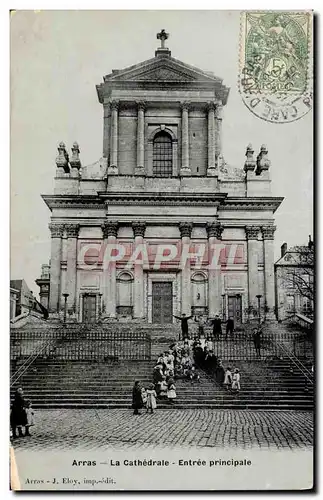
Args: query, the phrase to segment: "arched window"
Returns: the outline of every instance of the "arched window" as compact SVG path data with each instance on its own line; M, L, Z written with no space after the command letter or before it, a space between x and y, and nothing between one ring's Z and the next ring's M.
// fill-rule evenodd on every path
M167 132L161 131L155 135L153 142L153 175L159 177L171 177L173 172L172 149L172 140L170 136Z

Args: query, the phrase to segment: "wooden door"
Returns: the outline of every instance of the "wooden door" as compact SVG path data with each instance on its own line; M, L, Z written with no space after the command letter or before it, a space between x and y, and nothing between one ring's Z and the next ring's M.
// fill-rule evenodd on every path
M228 296L228 318L230 318L231 317L234 321L235 325L241 323L242 319L242 296L233 295L232 296Z
M86 323L95 323L96 321L96 313L97 299L96 295L92 294L88 294L83 296L83 308L82 321Z
M173 318L172 295L172 283L168 282L152 282L152 319L153 323L164 324L168 323L172 323Z

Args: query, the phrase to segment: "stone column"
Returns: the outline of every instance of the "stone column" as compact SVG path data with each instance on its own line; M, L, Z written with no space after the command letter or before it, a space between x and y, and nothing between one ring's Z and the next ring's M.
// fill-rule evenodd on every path
M190 241L193 225L187 222L179 223L179 228L181 235L182 252L181 271L181 313L187 315L191 315L191 275L190 262L189 258L183 260L183 256L188 255L189 251Z
M118 101L112 101L111 104L111 148L110 165L108 171L109 174L118 174L118 105Z
M216 176L215 153L215 103L211 101L208 105L208 161L207 176Z
M135 171L135 175L144 175L144 120L145 102L138 102L138 107L137 130L137 163Z
M277 226L269 225L261 227L263 236L264 268L264 299L266 311L266 319L275 319L275 294L274 271L274 233Z
M134 318L136 319L140 319L144 318L145 314L144 307L144 272L142 263L134 263ZM139 222L133 222L132 227L134 232L135 244L136 248L143 245L144 241L144 236L146 227L145 223ZM141 253L141 258L145 257ZM139 253L138 255L138 260L140 260Z
M105 103L104 106L103 127L103 156L104 158L108 158L110 150L110 146L111 124L111 114L110 103Z
M118 228L118 222L114 221L106 221L102 226L104 242L104 250L103 273L103 312L102 316L106 318L116 318L116 304L117 300L116 293L116 261L110 261L111 251L116 244Z
M221 101L218 101L216 105L216 111L215 115L216 123L216 127L215 148L215 154L216 160L222 152L222 118L223 106Z
M189 103L185 101L182 105L182 148L181 146L182 152L182 160L180 172L180 176L191 175L191 171L189 163Z
M50 223L49 228L51 232L51 251L50 274L50 286L49 309L49 313L54 314L58 314L59 310L61 287L61 268L62 246L62 238L64 229L64 225L60 224Z
M260 231L260 227L256 226L245 226L246 234L248 250L247 249L248 257L248 305L258 311L258 304L257 300L256 295L260 294L258 280L258 235Z
M75 317L76 309L76 291L77 269L77 239L79 232L79 224L66 224L67 240L67 263L66 286L66 291L69 295L67 299L67 305L68 311L72 310L74 314L71 316Z
M208 278L208 316L213 319L217 313L221 317L222 307L222 290L221 275L220 252L221 247L220 244L222 237L223 228L220 223L217 221L206 224L206 228L208 236L208 259L209 263Z

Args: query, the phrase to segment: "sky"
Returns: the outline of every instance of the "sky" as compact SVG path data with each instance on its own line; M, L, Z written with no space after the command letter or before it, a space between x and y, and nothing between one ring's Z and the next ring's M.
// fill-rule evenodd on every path
M229 98L223 113L223 154L226 162L236 167L244 167L246 145L251 143L257 154L262 144L266 144L271 162L272 195L286 198L275 214L275 260L279 257L281 244L286 241L289 246L307 243L308 235L313 233L313 116L311 111L299 120L286 124L269 123L256 117L243 103L238 87L240 17L237 11L21 11L11 15L11 279L24 279L37 296L39 289L34 280L40 276L41 265L50 259L50 233L48 227L50 212L40 195L53 193L58 143L63 140L69 150L75 140L80 144L82 165L92 164L102 156L103 109L97 98L95 85L101 83L105 74L151 58L159 44L155 35L163 28L171 35L166 44L175 58L206 71L211 71L230 88Z

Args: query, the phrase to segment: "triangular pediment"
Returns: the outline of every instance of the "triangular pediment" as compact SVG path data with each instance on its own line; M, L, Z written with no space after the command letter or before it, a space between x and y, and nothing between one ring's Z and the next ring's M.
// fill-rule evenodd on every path
M221 83L222 79L218 78L212 74L186 64L171 57L155 57L155 58L145 61L134 66L129 67L122 70L115 70L110 74L104 77L104 81L139 81L156 82L160 81L165 82L206 82Z

